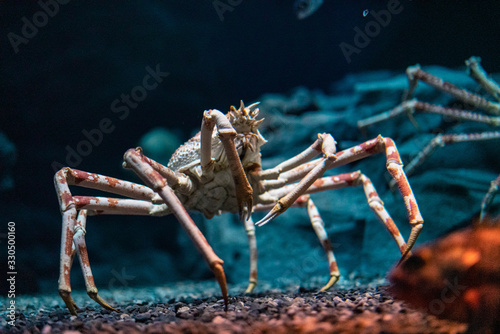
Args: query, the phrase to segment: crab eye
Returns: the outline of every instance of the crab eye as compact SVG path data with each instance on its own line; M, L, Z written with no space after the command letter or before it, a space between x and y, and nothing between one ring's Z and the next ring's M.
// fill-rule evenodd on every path
M418 255L413 255L407 259L402 265L405 270L411 271L415 271L421 269L426 263L425 259L422 257Z

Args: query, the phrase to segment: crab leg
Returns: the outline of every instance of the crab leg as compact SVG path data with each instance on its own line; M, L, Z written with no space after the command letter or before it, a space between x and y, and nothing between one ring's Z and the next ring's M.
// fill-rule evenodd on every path
M406 113L412 122L417 124L412 116L414 112L427 112L436 113L452 117L456 119L468 120L490 124L496 126L500 125L500 121L498 117L490 117L468 111L441 107L432 105L414 100L409 101L405 101L392 110L383 113L357 122L360 129L361 129L378 122ZM418 65L407 68L407 73L410 85L409 90L404 100L406 100L412 96L419 80L424 82L440 90L449 94L466 103L487 111L496 115L500 115L500 104L489 101L475 94L471 93L422 70ZM487 91L498 100L500 97L500 87L495 81L489 78L480 64L480 58L476 57L472 57L466 61L470 76L475 80Z
M373 185L370 179L359 171L332 176L324 177L317 180L307 189L306 193L309 194L318 192L362 185L369 205L371 209L389 232L396 243L401 253L404 254L407 245L397 226L385 208L383 203ZM278 198L289 192L295 185L291 184L279 189L270 191L265 197ZM294 206L304 206L308 199L308 195L303 195L295 201ZM261 206L256 206L255 211L260 211L269 206L263 205ZM324 246L325 237L320 237L320 240ZM322 233L315 228L316 233ZM329 261L331 267L333 262ZM319 227L319 224L313 226Z
M86 287L87 294L100 305L105 308L109 310L119 312L119 311L113 308L98 295L98 291L95 285L93 277L91 270L84 236L86 232L85 228L86 224L87 210L80 210L77 221L74 228L75 232L73 237L80 263L83 274Z
M192 193L195 187L191 179L187 176L179 172L175 172L161 164L143 155L143 160L147 163L162 176L164 177L171 188L185 195L188 195ZM126 168L126 164L124 163L123 167Z
M302 152L295 156L281 163L273 168L261 171L257 174L258 179L265 180L261 182L263 186L276 183L276 178L282 173L290 170L310 160L321 153L321 142L318 138L312 145ZM283 185L280 182L278 185L279 186Z
M182 204L168 184L166 180L156 171L146 161L143 157L140 149L129 149L124 155L124 159L126 163L126 167L131 169L150 187L160 196L178 220L181 225L206 261L211 269L213 271L220 286L225 303L226 311L228 303L226 278L223 268L223 262L214 252L212 248L185 209Z
M407 245L398 228L389 214L385 208L383 201L380 198L370 179L363 174L360 173L359 180L355 180L361 183L363 187L367 201L371 209L377 217L383 224L387 230L391 235L395 241L403 257L411 255L411 248L406 252Z
M438 135L409 163L405 169L407 176L412 175L415 169L424 162L424 160L428 157L434 152L437 147L442 147L446 145L463 142L480 141L496 139L500 139L500 131L494 131L490 132L475 133L465 134L456 134Z
M299 206L306 206L309 217L313 228L327 256L328 262L329 264L330 276L329 280L326 285L321 288L320 291L326 291L336 283L337 283L340 277L340 273L335 256L333 252L333 248L326 231L324 222L316 206L312 200L309 195L303 195L296 201L299 202Z
M337 158L335 154L336 149L334 140L332 136L328 134L317 134L321 144L321 150L325 158L321 158L313 169L285 196L279 199L271 211L263 218L255 224L261 226L272 220L280 214L287 210L297 199L301 195L311 186L316 179L322 176L324 172L330 168L333 163Z
M293 169L281 173L277 179L263 180L260 181L261 190L266 191L272 189L280 188L286 185L301 179L320 163L321 157L320 159L316 159L293 168Z
M498 115L500 114L500 104L489 101L482 97L459 88L458 87L431 74L422 70L418 65L409 67L406 72L407 74L410 86L405 100L411 96L412 96L419 80L435 88L451 95L464 102L491 113Z
M396 182L403 197L409 218L409 222L412 227L409 239L403 254L402 259L406 258L414 244L423 226L423 221L417 203L403 169L403 165L394 141L389 138L385 138L379 135L378 137L346 150L339 152L335 154L336 159L331 160L325 165L325 158L320 159L320 163L310 171L307 174L288 194L278 200L276 204L270 212L255 225L262 225L270 221L290 207L297 198L302 194L306 193L308 188L313 184L315 180L321 176L325 170L337 167L366 157L378 153L385 152L386 156L386 168ZM324 143L322 147L326 147Z
M154 201L155 193L148 187L138 184L98 174L85 172L80 170L73 169L66 167L57 172L60 176L57 180L62 180L60 181L69 185L76 185L87 188L95 189L120 195L143 200Z
M396 146L393 140L389 138L385 138L379 135L378 137L347 150L338 153L338 159L334 163L332 167L360 159L364 157L378 153L385 152L386 158L386 167L389 172L396 183L400 192L403 197L409 219L409 222L412 227L405 250L402 255L402 260L408 256L416 241L423 227L424 222L420 212L414 195L403 168L403 164Z
M57 172L54 178L54 182L60 206L60 209L63 217L62 222L61 251L60 256L59 293L71 314L76 315L77 306L71 296L70 272L75 253L76 247L74 243L75 228L78 226L84 226L84 223L78 223L76 219L77 215L76 204L69 190L69 186L74 180L72 177L72 170L68 168L64 168ZM110 306L102 300L97 293L97 289L92 290L92 298L101 301L105 308ZM83 221L86 214L86 211L82 217Z
M117 199L100 197L72 196L76 208L79 213L73 229L74 233L73 238L72 252L70 256L68 273L71 269L75 254L78 253L79 258L86 286L87 294L94 300L106 309L119 312L113 308L98 295L91 270L84 236L86 232L85 228L87 215L92 214L118 214L145 215L162 216L170 213L165 204L160 205L156 205L146 201L125 199ZM73 310L68 306L72 314L76 314L76 305L69 303L73 306Z
M395 241L401 253L404 254L406 247L406 243L404 239L396 225L385 208L383 203L369 178L359 171L332 176L324 177L317 180L307 189L306 194L362 185L367 199L368 204L377 217L384 225ZM329 282L320 290L324 291L328 289L338 281L340 274L335 257L322 220L316 207L308 195L302 195L294 202L293 206L307 207L309 216L314 229L327 255L330 269L330 277ZM267 194L262 195L266 198L278 198L291 191L296 184L292 184L279 189L272 190ZM257 205L254 211L263 211L269 205Z
M250 254L250 267L249 284L245 292L246 293L251 293L254 289L257 284L258 273L257 270L257 247L255 233L255 226L252 218L247 219L249 220L245 220L245 228L249 244Z
M359 185L355 181L359 178L360 172L358 171L352 173L348 173L332 176L324 177L316 180L305 192L307 194L328 190L341 189L346 187ZM262 194L258 197L259 203L275 203L280 198L289 193L298 184L289 184L277 189L272 189ZM257 205L254 211L262 211L266 209L260 209L265 205ZM296 204L298 200L294 203Z
M340 189L348 187L363 186L364 192L370 207L377 217L384 225L394 239L402 254L406 248L406 243L400 232L394 222L385 208L383 203L379 196L370 179L360 171L355 171L355 172L329 176L318 179L307 189L306 194L308 194L330 190ZM294 184L285 186L281 189L273 190L266 194L262 195L266 198L278 198L289 192L296 185ZM294 204L300 201L301 197Z
M237 133L226 116L218 110L211 109L204 112L201 130L201 147L200 158L203 175L210 177L213 171L213 161L211 157L211 143L214 126L217 125L218 136L222 143L230 166L236 189L236 194L239 210L240 220L244 221L250 218L253 202L252 196L253 192L252 188L249 183L237 152L234 142ZM244 110L244 106L240 109Z
M416 125L416 122L412 115L416 112L422 112L439 114L460 120L473 121L488 124L494 126L500 125L500 117L492 116L487 116L470 111L443 107L422 102L414 99L412 100L403 102L395 108L380 114L358 121L357 126L361 129L379 122L396 117L402 114L407 114L411 121Z
M86 209L89 215L111 214L118 215L124 214L131 215L139 215L162 216L167 215L171 213L165 204L158 205L147 201L116 198L99 197L79 196L73 196L73 197L77 210Z
M308 195L302 195L294 202L292 206L297 207L307 207L309 217L313 228L327 256L328 262L329 262L330 276L329 280L326 285L321 288L321 291L326 291L338 281L340 277L340 273L335 256L333 252L333 248L326 232L323 221L315 205ZM259 204L254 207L254 211L262 211L270 209L269 205L263 205ZM342 186L337 187L342 189Z
M492 201L496 194L499 190L500 186L500 174L495 180L491 181L491 184L489 189L487 193L482 200L480 217L480 221L482 221L485 215L485 213Z
M492 95L495 99L500 100L500 86L493 79L489 78L487 74L480 64L481 59L478 57L471 57L465 62L469 71L470 76L480 84L486 91Z

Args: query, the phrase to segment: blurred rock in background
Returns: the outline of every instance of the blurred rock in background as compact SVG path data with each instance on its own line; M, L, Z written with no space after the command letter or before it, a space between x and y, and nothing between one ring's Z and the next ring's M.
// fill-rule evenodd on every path
M13 171L17 157L17 152L15 146L7 137L4 133L0 132L0 192L4 192L10 190L14 187L14 180L12 176Z

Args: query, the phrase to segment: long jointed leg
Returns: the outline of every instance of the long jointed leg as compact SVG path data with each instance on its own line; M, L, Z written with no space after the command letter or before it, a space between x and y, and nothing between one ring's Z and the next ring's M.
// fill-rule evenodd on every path
M456 119L480 122L496 126L500 125L500 118L486 116L472 111L441 107L443 106L433 105L415 100L409 100L413 94L419 80L425 82L437 89L449 94L466 103L475 107L489 112L500 117L500 103L492 102L478 95L469 92L424 71L418 65L407 68L407 73L410 85L408 92L405 97L403 102L392 110L358 121L358 128L362 129L368 126L397 116L404 113L407 114L411 121L416 125L416 122L412 115L416 112L424 112L441 114ZM475 80L490 94L498 101L500 101L500 86L491 78L486 73L480 64L480 58L476 57L472 57L465 62L468 68L469 75Z
M322 176L324 172L330 168L333 163L337 158L335 154L336 150L336 143L331 135L325 133L323 134L318 134L318 138L323 156L317 163L313 169L309 171L295 187L286 195L278 200L276 204L266 216L256 223L256 225L261 226L269 222L279 215L287 210L298 198L300 196L305 193L308 188L320 177ZM295 167L300 170L301 166Z
M270 221L290 207L299 196L307 192L312 192L315 186L314 182L323 174L325 170L344 165L348 163L362 159L375 154L384 152L386 155L386 167L389 172L395 181L403 197L409 218L409 222L412 227L408 241L402 255L402 259L406 258L410 252L418 237L423 226L423 221L415 198L403 169L403 165L394 141L392 139L379 136L378 137L346 150L334 154L328 152L327 147L331 150L332 146L325 140L322 145L322 150L324 150L324 158L320 159L316 166L311 170L307 174L300 182L289 189L287 194L279 199L273 208L263 219L256 223L256 225L262 225ZM300 175L301 166L298 166L296 175ZM329 135L323 135L322 138L328 138ZM389 230L393 227L386 226ZM387 220L381 218L382 222ZM400 246L402 245L396 240Z
M483 123L495 126L500 126L500 103L489 101L478 95L471 93L422 70L418 65L407 68L407 73L409 81L409 89L402 103L393 109L366 119L358 121L358 127L362 129L368 126L405 113L416 126L417 124L412 115L416 112L422 112L440 114L455 119ZM452 134L438 135L409 163L405 169L407 176L411 175L418 166L439 147L458 142L491 140L500 138L500 131L489 131L491 132L460 134ZM472 111L444 107L414 100L407 100L412 96L419 81L424 82L437 89L449 94L470 105L488 112L497 116L488 116ZM468 74L499 102L500 100L500 85L487 74L481 65L479 57L471 57L465 62L468 69ZM487 207L498 190L499 181L493 180L489 190L483 199L481 207L480 220L484 217ZM391 189L395 184L394 180L390 182Z
M108 310L120 312L112 307L99 296L97 288L96 288L91 270L84 235L85 237L86 229L85 231L86 224L87 210L80 210L77 221L75 225L74 242L79 259L85 282L87 294L100 305Z
M158 216L163 216L171 213L165 204L154 204L147 201L127 199L118 198L100 197L78 196L73 196L73 197L77 210L87 209L89 215L100 215L105 214L122 215L135 215Z
M250 260L250 265L249 284L245 292L246 293L251 293L257 285L258 274L257 269L257 248L255 232L255 226L252 218L247 219L249 220L245 220L245 228L249 244Z
M226 311L228 303L227 288L225 274L223 268L223 262L214 252L208 242L189 215L178 198L162 176L150 165L145 161L141 151L138 149L130 149L125 153L124 158L127 168L131 168L140 178L160 196L171 211L176 217L179 222L212 270L213 271L220 286L225 303Z
M406 100L408 98L413 95L413 93L417 85L418 81L422 81L435 88L449 94L466 103L496 115L500 115L500 104L489 101L482 97L460 88L429 73L424 71L417 65L408 68L407 73L410 85Z
M130 182L113 178L98 174L90 173L65 167L56 174L56 182L58 180L62 183L66 183L69 185L74 185L99 190L137 199L150 201L154 199L155 194L152 190L145 186Z
M75 226L77 226L77 212L75 203L69 189L69 184L74 184L74 178L72 174L72 170L68 168L64 168L57 172L54 178L54 183L59 202L62 215L62 228L61 245L60 262L59 285L58 289L61 296L71 314L76 315L77 306L71 296L70 272L75 254L76 248L73 242L75 231Z
M211 154L211 148L212 132L216 124L219 137L223 145L230 167L235 185L237 202L238 202L240 220L244 221L249 219L252 211L253 203L253 191L248 181L235 146L234 139L237 133L226 116L217 110L208 110L204 112L201 130L201 154L200 158L203 173L210 175L212 171L213 165ZM241 109L245 110L243 104Z
M309 194L331 190L335 190L348 187L363 186L364 192L370 207L377 217L384 225L395 241L402 254L406 248L406 243L394 222L385 208L383 203L373 185L370 179L359 171L354 172L324 177L317 180L308 188L306 193ZM289 192L296 184L292 184L280 189L271 190L268 194L272 197L280 197ZM302 195L294 204L294 206L304 206L300 199L308 195Z
M312 200L308 195L302 195L296 202L302 202L307 208L308 215L310 219L313 228L327 256L328 262L329 264L330 276L329 280L326 285L321 288L320 291L326 291L336 283L337 283L340 277L340 273L335 256L333 252L333 248L326 231L324 222L320 215L318 210L316 206Z
M74 228L76 221L77 212L68 187L68 190L64 189L64 184L56 184L56 190L58 192L62 216L62 231L61 242L60 265L60 269L58 285L59 294L65 303L71 314L76 315L76 310L78 308L71 296L70 271L75 252L73 242ZM56 179L58 176L56 173Z
M77 307L71 296L70 271L77 248L89 296L105 308L112 309L97 293L91 273L83 235L85 230L85 223L87 214L103 213L108 214L125 214L160 215L167 210L166 205L156 205L151 202L154 198L155 193L147 187L133 183L97 174L89 173L68 168L63 168L55 174L54 181L62 215L62 228L59 283L59 293L71 314L76 314ZM76 185L136 198L136 200L124 199L117 199L77 196L72 196L69 185ZM77 213L79 209L80 213L77 221Z
M377 217L384 225L391 235L397 244L402 255L405 255L405 253L407 246L405 241L396 225L385 208L383 201L381 200L370 179L363 174L360 175L360 180L363 186L366 198L370 207ZM406 255L409 256L410 252L406 253Z
M438 147L443 147L446 145L463 142L480 141L500 139L500 131L494 131L490 132L475 133L465 134L458 134L438 135L434 138L431 141L412 161L410 161L405 169L405 172L408 176L413 174L415 169L424 162L426 158L430 156Z
M488 76L486 72L482 67L480 63L481 59L478 57L472 57L465 61L467 66L470 76L475 80L490 94L497 100L500 101L500 87L498 83L494 81L491 77Z
M358 170L354 172L320 178L313 183L307 190L308 194L330 190L342 189L348 187L363 186L364 192L369 206L391 235L395 241L401 253L404 254L407 246L404 239L396 225L385 208L383 203L369 178ZM320 290L324 291L328 289L338 281L340 274L335 257L322 220L316 207L308 195L302 195L295 201L294 206L307 207L309 216L313 227L327 255L330 269L330 277L329 282ZM290 191L296 185L292 184L279 189L274 189L269 192L269 196L274 197L282 196Z
M371 154L385 151L386 157L386 167L389 172L395 181L402 196L407 210L410 225L412 226L409 238L407 243L406 248L403 252L401 260L406 259L414 245L423 227L423 219L421 215L414 195L403 168L403 164L395 144L393 140L389 138L383 138L382 136L378 136L376 140L378 142L372 147L378 151ZM371 150L369 142L364 143L360 145L363 150L369 151ZM365 143L367 147L362 147Z
M284 184L283 182L280 183L276 182L278 177L282 173L288 171L305 163L309 161L316 156L321 153L322 138L318 138L313 144L302 152L291 158L281 163L273 168L261 171L257 175L258 179L263 180L261 183L264 188L278 187ZM267 185L273 185L270 187Z
M500 174L495 180L491 181L491 184L489 189L487 193L484 197L482 201L481 207L480 220L482 221L485 216L485 214L493 199L498 192L500 187Z
M415 126L418 127L417 122L412 116L416 113L431 113L443 115L454 119L468 121L472 121L480 123L484 123L489 125L496 126L500 125L500 116L487 116L479 113L466 110L452 108L448 108L423 102L413 99L401 103L401 104L390 110L359 121L357 123L358 128L362 129L379 122L405 114L406 114Z
M73 199L69 190L67 179L68 169L62 169L54 176L54 182L59 202L62 215L62 231L61 242L60 265L60 269L58 285L59 293L71 314L76 315L76 311L78 308L71 295L70 272L75 253L75 247L73 243L74 229L76 222L77 211Z
M421 215L415 198L403 168L403 164L395 144L392 139L380 136L347 150L338 153L338 158L334 167L366 157L375 154L384 152L386 156L386 167L392 177L395 181L402 196L407 210L410 225L412 226L406 247L401 258L405 259L410 252L416 241L420 233L423 226L423 219Z

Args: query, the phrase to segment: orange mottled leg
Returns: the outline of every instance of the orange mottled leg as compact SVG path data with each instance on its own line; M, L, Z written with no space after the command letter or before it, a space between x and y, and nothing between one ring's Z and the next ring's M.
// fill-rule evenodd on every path
M152 189L157 193L175 216L195 246L199 251L213 272L219 284L225 303L225 309L227 310L228 301L226 277L223 268L223 262L215 253L202 233L191 218L181 202L163 176L151 166L142 154L141 149L129 149L124 155L125 167L130 168Z
M75 225L74 232L74 242L81 266L83 274L86 287L87 294L100 305L105 308L109 310L119 312L112 307L99 296L97 288L96 288L90 266L87 249L84 236L85 236L86 230L85 231L86 224L87 210L80 210L77 221Z

